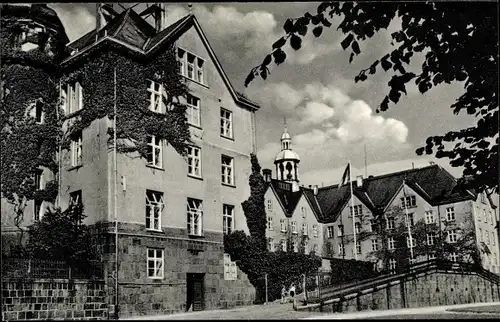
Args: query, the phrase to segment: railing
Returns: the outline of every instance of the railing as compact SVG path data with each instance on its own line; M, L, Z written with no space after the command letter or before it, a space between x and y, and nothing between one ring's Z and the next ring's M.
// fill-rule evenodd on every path
M79 264L71 264L64 261L47 260L20 258L3 258L1 267L2 269L2 278L40 278L63 279L103 279L103 263L96 261L92 261Z

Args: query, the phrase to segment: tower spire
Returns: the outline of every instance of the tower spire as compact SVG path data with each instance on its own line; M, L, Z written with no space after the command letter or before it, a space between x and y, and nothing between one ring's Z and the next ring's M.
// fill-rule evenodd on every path
M284 127L286 133L287 131L287 129L286 116L284 116Z

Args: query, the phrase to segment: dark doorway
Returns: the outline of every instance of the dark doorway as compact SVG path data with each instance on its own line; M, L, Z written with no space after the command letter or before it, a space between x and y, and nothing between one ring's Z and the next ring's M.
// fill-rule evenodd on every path
M204 310L204 274L196 273L187 273L187 300L186 311L188 311L192 308L193 311L200 311Z

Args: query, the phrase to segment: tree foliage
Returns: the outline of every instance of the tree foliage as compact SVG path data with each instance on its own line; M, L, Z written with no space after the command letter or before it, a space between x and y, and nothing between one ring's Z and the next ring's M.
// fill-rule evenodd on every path
M296 51L302 47L301 39L310 29L317 38L322 35L325 28L331 27L333 18L337 16L342 19L337 29L346 35L341 43L342 49L350 51L349 63L362 52L361 43L389 26L392 20L401 20L401 29L391 34L392 42L389 52L361 71L355 78L355 82L364 81L378 71L391 72L394 76L388 81L389 92L382 100L376 112L387 111L391 102L398 103L402 94L407 94L406 85L413 82L422 94L434 87L455 82L463 84L464 92L451 107L455 115L464 112L477 117L477 124L461 130L453 130L442 135L432 136L427 139L424 146L415 150L418 155L435 153L436 158L448 158L452 166L464 166L464 176L471 176L472 180L462 181L465 185L479 191L498 192L498 66L498 5L494 2L475 3L471 2L448 3L442 2L413 3L409 2L386 2L382 3L364 2L323 2L317 8L316 14L306 13L302 17L287 19L283 27L285 34L272 45L272 52L266 56L262 64L252 69L245 81L245 87L258 75L264 79L268 78L270 62L280 65L287 59L283 48L287 43ZM425 54L420 73L416 74L407 70L417 52Z
M256 289L258 302L263 302L265 298L265 273L268 277L268 297L270 301L280 298L283 285L287 288L293 283L300 289L302 274L311 275L315 274L321 265L321 259L313 253L309 254L304 254L303 244L300 252L293 252L290 248L285 252L280 250L273 252L267 250L266 227L266 217L264 201L264 196L267 188L260 171L260 166L256 155L251 154L252 172L249 180L251 195L242 204L248 227L250 232L250 237L242 231L236 231L224 236L224 251L230 255L232 260L236 261L237 265L247 276L249 280Z

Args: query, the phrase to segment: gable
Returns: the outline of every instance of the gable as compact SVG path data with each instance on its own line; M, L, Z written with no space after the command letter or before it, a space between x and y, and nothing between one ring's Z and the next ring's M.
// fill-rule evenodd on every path
M385 211L394 207L399 207L405 210L402 207L402 203L401 199L406 195L408 197L415 196L415 200L416 206L414 207L408 207L408 212L423 212L424 210L428 210L432 208L432 205L428 202L428 198L422 194L422 192L412 188L411 185L405 185L403 191L403 183L394 195L392 199L388 203L384 210Z

